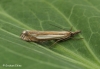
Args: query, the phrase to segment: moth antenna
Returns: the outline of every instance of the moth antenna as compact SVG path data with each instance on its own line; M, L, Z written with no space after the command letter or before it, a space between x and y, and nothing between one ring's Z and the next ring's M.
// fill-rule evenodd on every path
M49 24L51 25L61 29L65 31L67 30L63 28L62 28L59 26L53 24Z
M71 27L69 31L72 31L72 27Z

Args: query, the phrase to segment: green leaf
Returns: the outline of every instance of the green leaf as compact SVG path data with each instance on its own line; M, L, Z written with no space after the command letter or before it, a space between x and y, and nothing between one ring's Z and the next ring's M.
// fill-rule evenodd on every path
M100 0L0 0L0 69L100 69L100 23L100 4L99 6ZM49 24L53 24L59 26L63 28L70 29L71 26L73 28L72 32L73 31L81 30L82 32L81 34L74 36L77 38L82 38L83 36L83 39L77 40L73 40L73 39L59 43L55 44L51 49L49 49L50 45L52 45L53 42L48 42L43 44L39 44L32 42L27 42L20 39L20 34L21 34L23 30L56 30L54 31L59 30L61 31L62 30L58 28L51 25Z

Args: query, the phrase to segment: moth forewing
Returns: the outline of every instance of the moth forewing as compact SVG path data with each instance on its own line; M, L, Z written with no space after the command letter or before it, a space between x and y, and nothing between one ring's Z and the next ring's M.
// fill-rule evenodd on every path
M46 39L44 40L57 39L63 38L67 36L68 36L68 32L64 31L61 32L57 31L38 31L38 35L35 37L38 39Z
M63 37L65 37L65 35L39 35L35 37L38 39L59 39Z
M71 37L76 34L80 33L80 31L73 32L67 31L35 31L25 30L27 31L23 31L21 35L21 39L26 40L24 41L29 41L38 42L50 40L56 40L69 39L67 38Z

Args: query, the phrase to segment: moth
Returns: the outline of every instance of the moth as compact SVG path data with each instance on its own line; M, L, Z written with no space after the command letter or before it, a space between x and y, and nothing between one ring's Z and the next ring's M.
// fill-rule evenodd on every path
M29 42L41 42L45 41L54 40L57 42L64 40L70 39L71 38L75 35L81 32L82 31L71 32L73 31L38 31L30 30L26 30L24 31L23 31L21 35L21 39Z

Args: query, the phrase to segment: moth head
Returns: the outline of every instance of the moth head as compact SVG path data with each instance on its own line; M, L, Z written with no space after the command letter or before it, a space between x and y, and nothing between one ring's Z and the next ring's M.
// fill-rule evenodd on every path
M20 37L22 38L20 39L26 40L26 36L28 36L28 30L26 30L22 32Z
M24 30L22 33L22 34L26 34L28 31L29 30Z
M28 30L24 30L26 31L23 31L20 37L21 37L21 39L29 42L32 41L37 42L38 40L33 36L35 35L31 35L32 32Z

